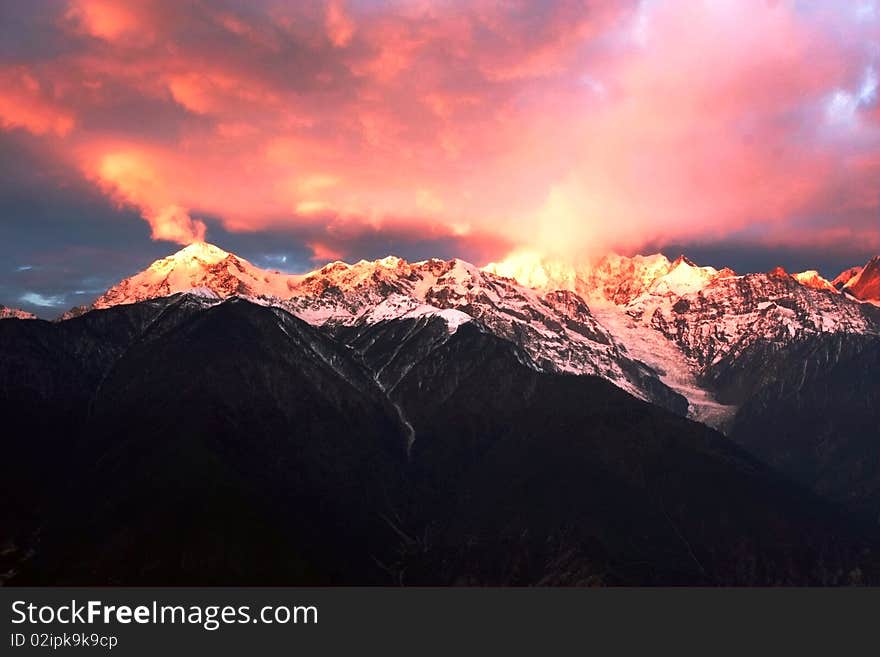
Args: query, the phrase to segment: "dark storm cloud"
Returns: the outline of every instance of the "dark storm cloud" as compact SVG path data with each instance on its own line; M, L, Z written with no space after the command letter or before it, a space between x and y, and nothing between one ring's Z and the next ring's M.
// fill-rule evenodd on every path
M40 143L22 131L0 133L0 263L0 303L23 308L44 317L54 317L62 310L91 300L92 291L104 289L137 266L146 264L167 250L167 246L149 241L149 231L134 211L121 209L91 186L79 179L41 150ZM41 298L46 305L33 303Z

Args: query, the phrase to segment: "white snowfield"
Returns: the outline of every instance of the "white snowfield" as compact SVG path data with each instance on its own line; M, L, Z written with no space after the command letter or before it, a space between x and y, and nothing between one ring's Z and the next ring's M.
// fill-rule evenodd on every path
M700 422L716 428L725 428L736 413L737 407L719 403L708 390L700 386L697 380L699 368L693 361L686 357L676 343L661 332L637 320L615 307L601 306L594 311L597 317L627 349L631 356L646 363L655 370L663 382L687 399L689 404L688 416Z
M734 357L756 341L783 341L819 333L879 333L877 314L851 295L852 290L873 290L873 265L849 270L830 282L813 270L790 275L782 271L740 276L731 270L700 267L682 256L672 262L662 254L628 257L610 254L575 265L525 252L481 269L460 259L408 262L392 255L376 261L334 262L306 274L288 274L260 269L244 259L209 244L197 242L110 288L88 310L187 292L207 299L240 296L265 305L279 307L315 326L352 326L434 316L446 322L450 336L469 321L522 346L538 369L565 373L599 375L640 398L651 400L643 377L655 377L688 400L690 417L722 429L737 409L719 404L699 382L706 369L726 358Z

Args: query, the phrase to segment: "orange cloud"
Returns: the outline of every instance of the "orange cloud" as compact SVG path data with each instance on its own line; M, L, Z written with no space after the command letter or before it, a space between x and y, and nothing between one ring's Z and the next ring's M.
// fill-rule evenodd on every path
M151 226L153 239L171 241L184 244L205 240L206 226L202 221L191 219L187 210L173 202L174 195L168 190L168 185L150 159L148 155L132 150L126 150L106 153L100 157L94 173L102 185L121 201L137 206Z
M349 43L355 32L355 25L353 21L346 11L342 3L338 0L333 0L327 4L325 23L329 39L336 47L340 48L345 47Z
M0 126L7 128L23 128L37 135L48 135L65 136L73 129L75 122L73 115L46 98L39 81L24 69L18 67L0 71Z
M806 223L816 243L844 234L835 227L845 221L854 237L874 232L880 185L877 79L880 24L827 0L799 3L728 0L643 2L556 0L510 3L265 3L230 0L219 9L205 2L74 0L57 13L53 39L30 39L30 47L0 63L0 128L26 130L44 140L59 162L72 162L113 198L138 207L157 238L184 242L205 237L205 224L191 215L209 216L233 232L297 227L321 253L354 252L357 240L381 243L382 232L410 239L479 240L481 254L510 245L571 252L612 248L634 250L650 243L721 238L744 233L802 238L792 227ZM35 56L30 50L42 46L59 56Z
M126 3L115 0L74 0L69 4L65 17L79 29L92 36L109 41L115 41L123 38L134 37L140 38L144 36L145 20L146 14L138 9L145 9L142 2L140 8L137 3Z
M192 112L199 114L230 115L238 118L242 112L256 105L262 107L265 112L277 101L276 95L249 80L231 74L216 72L192 72L171 74L168 79L168 88L175 101Z
M311 260L314 262L325 262L341 260L345 255L343 251L333 248L318 242L311 242L306 245L313 253Z

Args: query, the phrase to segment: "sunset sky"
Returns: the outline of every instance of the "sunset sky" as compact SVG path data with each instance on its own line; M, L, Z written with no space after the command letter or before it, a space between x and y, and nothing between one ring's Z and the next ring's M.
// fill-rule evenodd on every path
M481 265L523 248L574 259L600 252L684 251L700 263L752 271L780 264L791 270L817 267L829 277L880 252L880 3L867 0L694 0L481 2L349 0L345 2L213 0L205 1L34 0L0 3L0 302L50 314L90 300L106 287L193 240L206 239L266 267L303 272L329 260L373 258L392 253L411 259L460 256Z

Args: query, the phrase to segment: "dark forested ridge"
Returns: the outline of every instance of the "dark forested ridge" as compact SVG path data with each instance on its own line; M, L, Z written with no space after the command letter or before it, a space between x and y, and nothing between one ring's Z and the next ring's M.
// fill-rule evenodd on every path
M709 584L847 584L873 580L874 536L836 506L779 474L717 432L639 400L596 377L541 373L520 348L469 321L453 331L438 317L399 319L331 334L310 326L284 311L234 299L220 303L181 295L88 313L61 323L17 320L0 321L0 412L3 418L2 566L7 584Z

